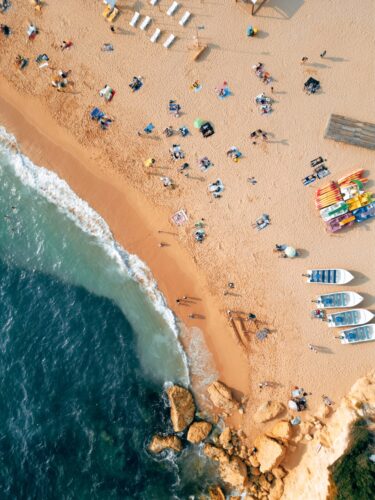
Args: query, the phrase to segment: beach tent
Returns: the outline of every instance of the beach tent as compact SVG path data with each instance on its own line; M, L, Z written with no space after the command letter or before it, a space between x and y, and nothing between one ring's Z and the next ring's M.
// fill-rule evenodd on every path
M284 251L285 255L289 258L293 258L296 257L297 253L296 249L290 246L287 246Z

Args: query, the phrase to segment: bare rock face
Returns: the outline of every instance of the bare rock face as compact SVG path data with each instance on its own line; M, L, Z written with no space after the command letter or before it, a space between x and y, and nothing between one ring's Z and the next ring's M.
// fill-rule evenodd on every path
M248 481L247 472L247 468L244 462L243 462L239 457L235 456L230 458L228 462L220 462L219 472L221 477L224 482L228 484L232 488L242 490L246 485Z
M221 445L224 449L227 449L233 446L231 442L232 436L231 429L228 427L226 427L220 435L219 437L219 441Z
M212 424L208 422L204 421L199 421L201 422L193 422L189 428L187 436L187 440L192 443L196 444L201 442L202 441L207 438L207 437L211 431L212 427Z
M285 406L282 403L274 401L268 401L260 406L255 413L253 418L255 422L260 423L266 422L273 419L279 415L285 410Z
M256 455L260 464L260 471L263 473L267 472L276 467L281 463L284 458L286 453L286 449L283 445L272 439L264 435L261 435L255 440L254 445L257 449Z
M176 436L172 435L168 436L154 435L149 446L149 450L153 453L159 453L166 449L171 449L179 453L182 449L182 443L180 439Z
M278 478L276 478L276 479L270 490L270 492L268 498L270 500L280 500L282 497L284 490L284 485L282 480Z
M171 419L174 431L179 432L183 431L186 427L190 425L194 418L195 410L195 406L192 395L190 391L180 386L175 385L167 389L167 393L171 408Z
M281 420L274 425L269 433L267 433L268 436L286 443L291 439L292 431L292 427L290 423L286 420Z
M225 496L222 490L219 486L215 486L217 487L211 487L209 490L209 499L212 500L225 500Z
M228 456L223 449L217 447L207 442L204 446L203 451L206 456L212 459L220 462L220 463L229 461L229 457Z
M230 389L226 385L219 381L215 381L214 383L209 386L207 390L211 400L215 406L224 410L228 412L239 409L239 403L233 399L232 393Z

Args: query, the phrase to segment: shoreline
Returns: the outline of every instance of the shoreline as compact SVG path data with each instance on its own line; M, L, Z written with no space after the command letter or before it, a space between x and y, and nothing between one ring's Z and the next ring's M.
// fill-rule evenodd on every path
M37 165L46 167L64 179L78 196L88 202L91 207L101 215L110 227L115 240L119 243L130 253L137 255L150 269L159 289L167 300L167 305L186 327L198 327L203 333L207 348L212 355L221 380L245 394L247 390L247 381L242 376L247 365L240 347L230 339L230 328L224 318L215 314L219 307L214 298L210 296L208 289L190 257L171 234L174 227L163 224L162 239L171 246L160 248L158 245L161 239L157 229L159 220L166 220L165 212L150 205L141 193L135 189L110 170L110 175L104 176L100 165L94 163L86 149L78 144L67 132L56 124L46 111L37 106L38 120L44 123L43 131L32 118L35 108L27 99L22 100L0 77L0 124L15 136L22 152L28 156ZM182 314L174 299L185 295L205 299L197 302L199 308L196 312L203 315L206 319L192 320L187 317L191 308ZM221 360L209 332L213 330L222 332L223 350L232 354ZM241 361L243 366L241 370L236 371ZM178 338L184 348L183 337Z

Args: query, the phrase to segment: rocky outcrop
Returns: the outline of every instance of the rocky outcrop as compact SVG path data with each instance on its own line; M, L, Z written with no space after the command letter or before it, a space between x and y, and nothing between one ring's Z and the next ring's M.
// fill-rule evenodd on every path
M194 422L189 428L187 436L187 440L192 443L196 444L201 442L202 441L207 438L212 429L212 424L208 422L204 421L199 421L201 422Z
M289 443L287 442L291 439L292 433L292 427L288 420L279 420L281 421L277 422L267 434L268 436L284 443Z
M314 438L306 443L306 450L298 466L291 470L284 480L284 487L283 500L293 500L301 498L323 500L327 499L330 482L329 467L346 451L349 443L351 427L358 418L365 416L369 419L372 409L372 418L375 419L375 370L367 376L359 380L354 384L349 393L341 402L325 426L320 429L318 423L311 422L315 429Z
M233 397L230 389L226 385L219 381L216 381L210 385L207 390L211 400L215 406L229 413L234 410L238 410L240 405Z
M220 435L219 438L219 442L222 447L227 450L233 446L231 442L232 436L231 429L228 427L226 427Z
M227 461L220 463L219 472L222 480L232 488L237 489L241 491L246 485L248 480L247 475L247 468L244 462L237 456L233 456Z
M259 407L255 413L253 418L256 423L261 423L266 422L275 418L279 415L285 410L285 406L282 403L274 401L268 401Z
M176 436L172 435L167 436L155 435L152 439L148 449L153 453L159 453L167 449L171 449L179 453L182 449L182 443L180 439Z
M242 490L246 484L248 479L247 474L247 468L245 463L237 456L230 456L222 449L211 444L207 443L203 450L206 456L219 462L219 473L222 480L232 488Z
M220 462L224 462L225 460L229 460L229 458L225 452L224 450L209 443L205 443L203 450L204 453L207 457Z
M209 490L209 499L212 500L225 500L225 496L222 490L219 486L215 486L217 487L211 487Z
M254 445L257 448L256 455L260 465L260 471L264 473L270 471L281 463L286 453L286 448L281 444L273 439L268 437L264 435L261 435L255 440Z
M180 386L175 385L167 389L167 393L171 407L170 414L174 432L180 432L182 431L191 424L194 418L195 410L195 406L192 395L190 391Z

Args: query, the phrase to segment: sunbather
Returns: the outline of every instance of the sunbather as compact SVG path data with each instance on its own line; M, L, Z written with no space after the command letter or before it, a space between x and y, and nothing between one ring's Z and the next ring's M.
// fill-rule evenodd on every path
M0 31L7 37L11 34L11 30L10 27L4 24L0 24Z
M138 90L142 87L143 84L142 79L139 75L139 77L134 76L131 83L130 82L129 86L132 90L134 92Z

